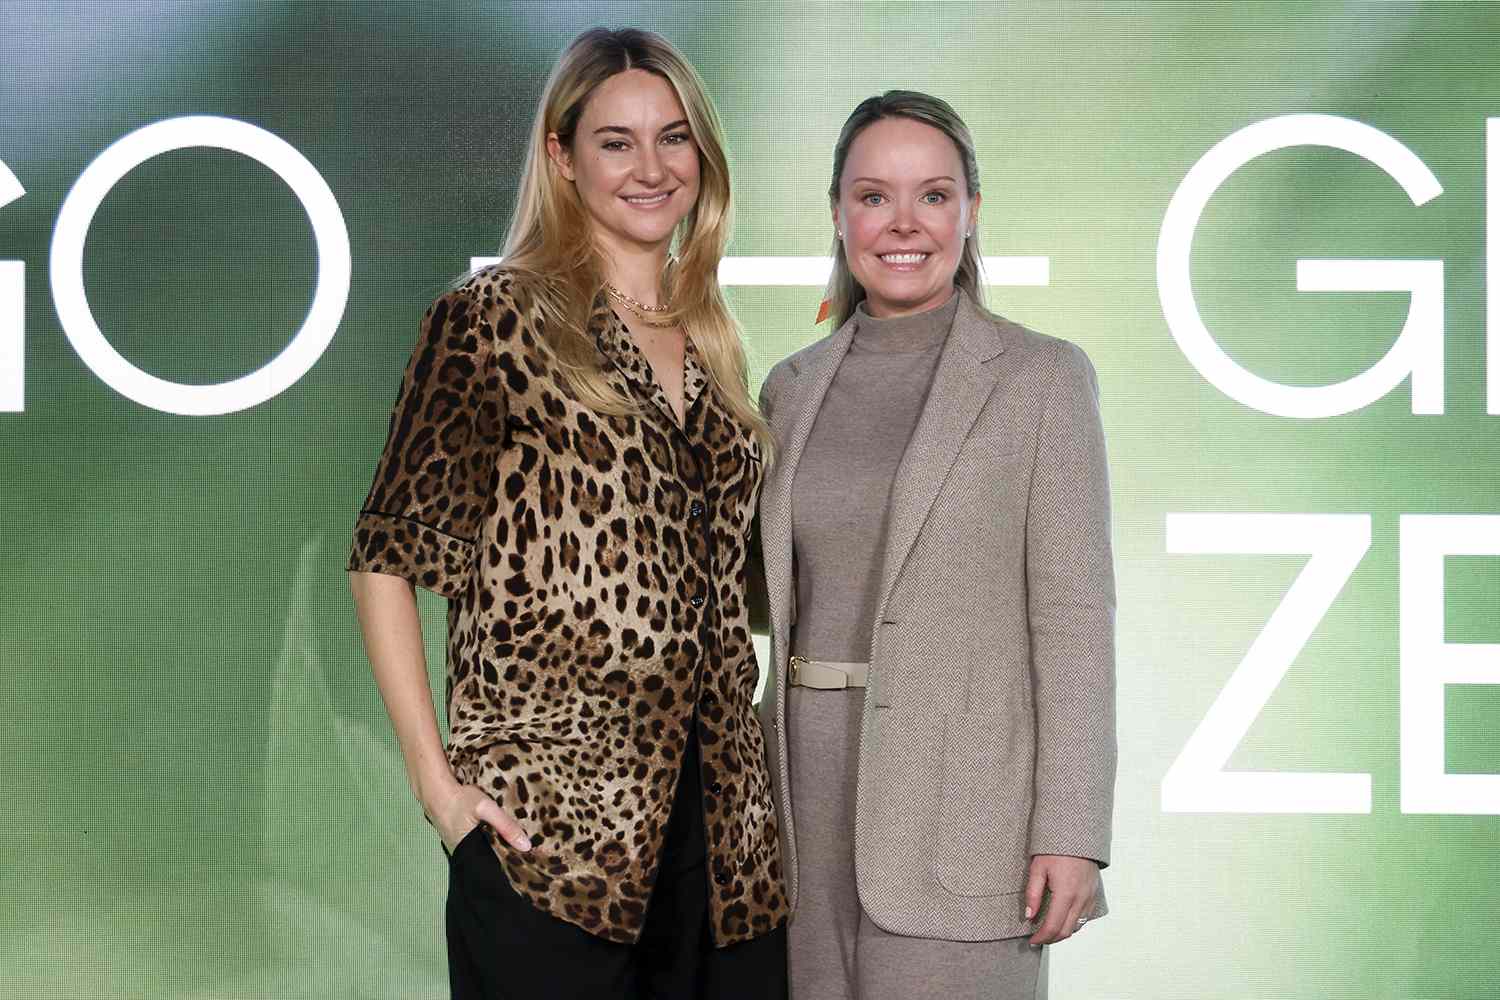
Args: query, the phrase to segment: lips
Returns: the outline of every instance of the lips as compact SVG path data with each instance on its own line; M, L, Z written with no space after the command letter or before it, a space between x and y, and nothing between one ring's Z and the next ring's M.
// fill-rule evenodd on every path
M654 207L666 203L672 195L671 191L637 195L621 195L622 199L633 206L642 207Z

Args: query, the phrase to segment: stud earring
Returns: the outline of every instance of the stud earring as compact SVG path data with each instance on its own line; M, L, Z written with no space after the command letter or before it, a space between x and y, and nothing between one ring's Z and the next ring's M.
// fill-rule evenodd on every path
M844 235L840 230L836 230L836 239L840 241L844 240Z

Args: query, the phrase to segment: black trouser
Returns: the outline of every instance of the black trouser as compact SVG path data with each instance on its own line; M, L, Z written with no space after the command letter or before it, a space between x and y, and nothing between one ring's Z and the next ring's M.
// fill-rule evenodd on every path
M451 858L447 918L450 981L454 1000L718 1000L785 1000L787 993L785 928L719 950L713 947L708 906L709 888L696 733L689 738L664 843L661 866L649 903L643 934L634 946L602 939L539 909L513 890L483 831L477 828L458 845Z

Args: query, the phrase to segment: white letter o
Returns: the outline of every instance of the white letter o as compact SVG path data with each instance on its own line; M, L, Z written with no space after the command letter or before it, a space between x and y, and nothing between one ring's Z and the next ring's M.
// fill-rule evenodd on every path
M77 179L59 212L50 254L50 276L55 305L63 331L84 363L105 383L131 400L163 412L196 416L224 414L247 409L272 398L298 381L319 359L334 336L347 301L352 269L347 228L332 191L313 165L287 142L260 128L238 120L209 116L188 116L153 123L123 137L98 156ZM195 146L224 149L250 157L276 173L298 198L311 223L318 257L318 271L312 303L300 329L282 351L261 369L231 381L210 385L186 385L157 378L130 363L109 343L94 319L87 300L83 276L83 248L94 215L114 185L136 167L159 154Z

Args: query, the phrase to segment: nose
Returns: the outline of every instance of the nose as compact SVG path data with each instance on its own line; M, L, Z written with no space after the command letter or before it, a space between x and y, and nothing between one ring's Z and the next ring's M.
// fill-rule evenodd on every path
M917 230L916 218L911 205L898 201L895 206L895 210L890 222L890 231L894 234L911 234Z
M654 187L662 181L665 173L659 152L654 144L645 144L640 147L640 152L635 161L635 178L644 185Z

